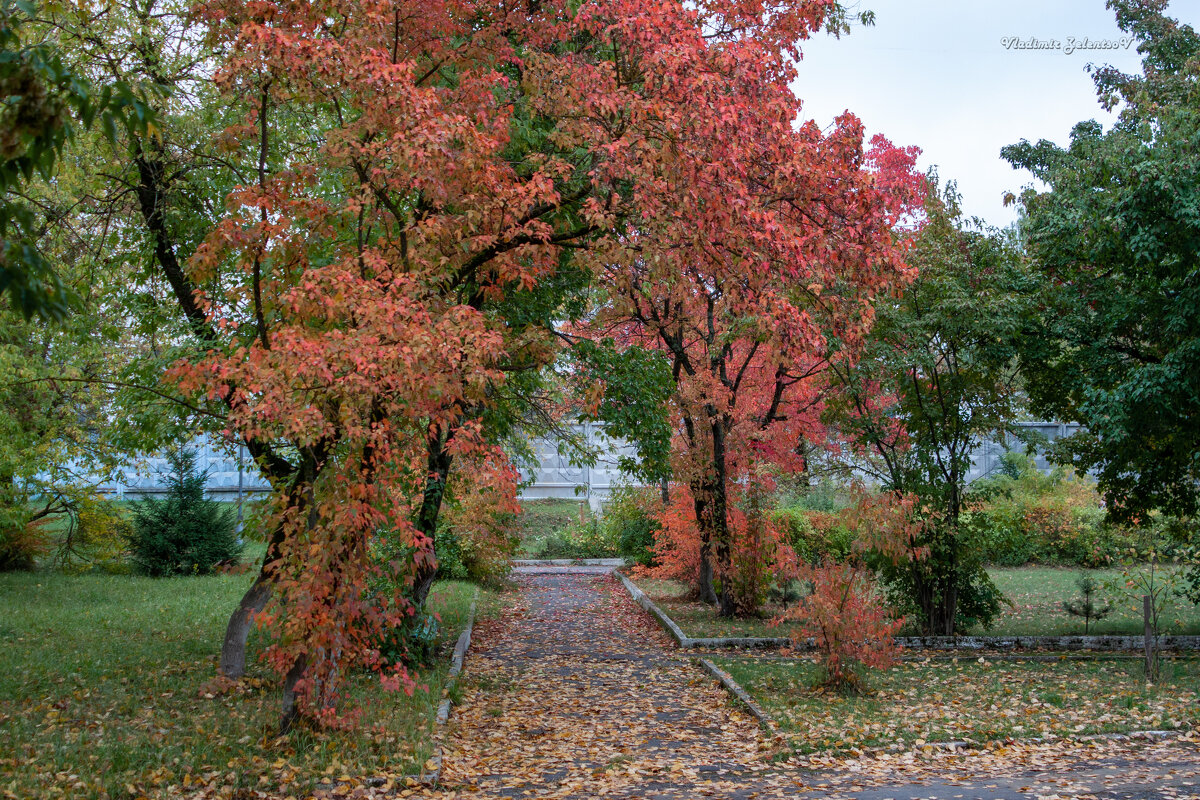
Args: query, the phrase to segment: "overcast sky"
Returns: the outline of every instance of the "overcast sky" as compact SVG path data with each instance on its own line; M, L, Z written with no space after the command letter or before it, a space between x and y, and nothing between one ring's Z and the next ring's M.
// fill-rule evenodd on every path
M799 78L793 88L804 103L803 116L826 126L845 109L858 114L871 134L882 132L895 143L922 148L921 168L937 165L940 177L957 181L966 213L1001 227L1015 220L1016 210L1001 203L1004 191L1017 191L1032 180L1029 173L1012 169L999 155L1000 148L1023 139L1047 139L1064 145L1075 122L1098 118L1108 127L1114 117L1096 103L1094 88L1086 68L1089 63L1112 64L1127 72L1141 70L1135 43L1122 49L1114 15L1098 0L862 0L877 15L874 27L858 28L840 40L821 35L806 44ZM1200 23L1200 1L1173 0L1167 13L1195 27ZM1004 46L1008 38L1059 42L1058 49L1035 50ZM1070 38L1115 41L1118 49L1066 49Z

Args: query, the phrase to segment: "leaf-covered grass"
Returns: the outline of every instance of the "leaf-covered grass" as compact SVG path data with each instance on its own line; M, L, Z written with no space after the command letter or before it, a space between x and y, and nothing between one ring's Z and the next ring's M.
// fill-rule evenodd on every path
M976 629L968 633L992 635L1078 635L1084 633L1084 622L1063 610L1062 603L1079 595L1074 579L1081 573L1078 569L1048 567L990 568L991 578L1010 601L990 630ZM677 582L641 578L635 581L689 636L698 638L736 636L769 637L787 637L790 629L788 625L772 626L769 621L778 609L768 605L759 617L742 619L720 618L713 607L681 599L685 587ZM1089 633L1141 635L1143 629L1141 599L1113 597L1113 612L1106 619L1090 624ZM1200 607L1182 598L1173 598L1160 623L1162 634L1200 634ZM1120 570L1095 570L1090 573L1102 582L1119 578Z
M716 659L776 721L792 752L801 753L923 745L929 742L989 740L1043 736L1070 736L1149 729L1162 730L1200 726L1200 659L1165 660L1158 685L1144 684L1142 664L1135 659L1030 661L971 659L907 662L869 677L875 695L847 697L812 688L817 678L815 663L805 660L776 660L749 657Z
M280 740L274 737L280 699L277 681L252 657L244 684L228 695L209 693L227 617L251 579L248 575L159 579L104 575L70 576L47 572L0 575L0 742L0 793L8 796L93 798L174 797L186 787L257 787L300 796L319 783L375 775L398 776L416 771L431 754L429 734L453 644L464 623L475 586L461 582L439 582L430 596L430 607L442 617L442 646L434 666L421 672L419 681L429 688L409 696L381 691L377 680L363 674L350 681L350 698L365 710L358 729L347 732L302 730Z

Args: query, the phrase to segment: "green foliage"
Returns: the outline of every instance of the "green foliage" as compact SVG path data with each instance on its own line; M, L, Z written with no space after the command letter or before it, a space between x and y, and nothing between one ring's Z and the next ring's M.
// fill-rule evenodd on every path
M466 579L468 575L468 570L463 557L463 548L452 526L443 521L438 524L435 535L435 553L438 560L438 577L445 579Z
M65 572L80 573L94 570L121 575L129 571L129 544L134 534L133 524L117 505L95 496L84 496L72 504L70 522L57 550L55 561Z
M598 518L593 517L585 521L576 521L564 527L548 533L534 541L531 556L540 559L554 559L609 558L618 556L618 543L613 535L613 531L602 524Z
M602 387L603 393L594 410L583 416L606 423L606 435L627 439L636 450L636 458L621 457L617 465L627 474L651 483L670 477L670 452L671 430L667 414L668 400L675 387L665 355L653 350L638 348L618 349L611 338L597 342L579 340L570 351L576 379L581 386Z
M830 511L812 510L799 506L792 506L774 510L771 514L771 520L785 531L788 542L801 562L815 564L828 560L840 563L850 555L853 547L854 535L838 513Z
M644 566L651 566L653 559L654 533L661 527L657 517L662 507L660 492L650 488L619 487L613 491L604 508L600 523L606 530L606 539L615 542L618 554L633 563Z
M929 549L929 556L919 561L899 564L883 561L879 565L889 603L902 615L910 617L924 634L947 635L977 627L988 630L1003 610L1005 597L992 581L979 551L970 540L969 533L944 525L933 524L927 527L915 544ZM953 598L953 603L947 603L945 598ZM952 608L953 617L946 616Z
M916 238L909 260L919 274L897 299L881 301L862 359L832 367L840 389L827 405L826 421L855 445L849 468L867 471L887 491L915 495L930 522L928 540L919 543L932 549L929 558L886 571L885 577L895 600L914 613L926 633L948 635L967 620L988 621L999 611L999 595L988 580L977 554L969 551L959 530L972 454L981 443L1015 431L1012 423L1020 412L1022 399L1014 363L1014 335L1024 324L1026 300L1011 288L1027 280L1016 242L1006 232L982 229L977 221L963 220L953 184L940 194L935 176L931 176L926 205L927 223ZM970 607L960 613L960 602Z
M242 548L235 535L233 510L204 497L206 475L196 469L194 452L180 448L167 453L171 468L166 498L159 500L147 498L134 507L134 525L130 540L133 562L139 571L150 576L162 576L212 573L218 565L238 562Z
M1051 455L1081 472L1094 472L1113 516L1127 520L1156 508L1170 515L1193 516L1200 508L1200 322L1200 161L1200 34L1161 13L1166 3L1112 0L1119 26L1140 41L1143 73L1128 75L1107 67L1093 73L1098 95L1106 108L1121 107L1118 121L1106 132L1096 120L1076 124L1066 149L1045 140L1008 146L1001 153L1015 167L1027 169L1048 189L1027 189L1020 198L1023 214L1020 229L1038 281L1025 287L1035 292L1034 312L1016 340L1033 407L1046 418L1078 421L1086 430L1056 443Z
M23 188L37 175L48 182L78 124L90 128L98 119L103 133L109 140L116 140L118 127L144 132L151 124L152 115L143 98L122 81L100 88L93 87L86 76L66 64L59 49L48 40L26 31L37 12L36 4L23 0L0 0L0 97L5 98L0 108L0 295L7 293L14 307L27 318L37 314L62 320L76 298L48 263L38 244L42 223L35 206L22 196Z
M970 504L973 510L963 515L962 523L981 550L985 562L1002 566L1019 566L1032 563L1057 564L1093 567L1104 565L1135 544L1136 535L1131 528L1109 523L1093 481L1060 468L1044 475L1026 454L1011 451L1003 456L1001 473L979 481L971 487Z

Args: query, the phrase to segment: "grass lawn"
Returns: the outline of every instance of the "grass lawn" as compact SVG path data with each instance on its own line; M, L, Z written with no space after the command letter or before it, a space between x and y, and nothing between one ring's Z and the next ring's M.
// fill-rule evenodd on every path
M591 519L591 512L585 500L571 499L521 500L522 513L518 515L517 523L518 527L517 534L520 540L519 555L523 557L531 557L537 544L537 540L580 520L581 508L585 519Z
M1040 567L996 568L989 570L992 579L1010 601L991 629L968 631L993 635L1075 635L1084 633L1083 620L1069 615L1062 608L1062 602L1078 595L1075 581L1080 569ZM759 618L741 619L721 619L712 607L679 599L685 588L677 582L642 578L635 581L689 636L698 638L732 636L777 637L789 635L788 625L772 626L769 621L779 609L767 606ZM1113 610L1109 617L1090 626L1090 633L1140 635L1142 631L1141 600L1127 597L1113 600ZM1200 634L1200 606L1178 598L1167 610L1161 624L1163 634ZM1120 573L1116 570L1096 570L1091 573L1100 581L1116 578Z
M1200 659L1165 660L1159 684L1147 687L1142 678L1142 665L1136 660L993 661L973 659L908 662L870 677L875 696L845 697L812 688L818 670L812 661L741 657L713 659L739 682L777 723L791 750L798 754L888 747L894 745L919 746L928 742L967 740L976 741L1052 735L1064 736L1151 729L1162 730L1200 725Z
M274 738L279 701L278 683L252 658L247 679L234 693L212 696L203 689L213 677L226 618L251 580L250 575L158 579L105 575L68 576L52 572L0 574L0 742L0 797L166 798L203 785L226 790L249 786L299 796L322 781L414 772L430 755L429 733L453 643L463 624L475 586L461 582L437 583L430 597L431 608L443 617L443 648L434 667L422 672L419 680L429 688L409 696L384 692L365 674L351 681L350 695L365 711L360 725L353 733L299 731L281 739Z
M1078 596L1075 580L1082 570L1075 568L1021 567L989 570L992 579L1011 603L988 633L996 635L1074 635L1083 633L1083 620L1069 615L1062 608L1062 601ZM1110 598L1114 609L1106 619L1091 624L1088 632L1100 634L1141 634L1143 629L1141 597ZM1177 597L1167 609L1160 625L1163 634L1200 634L1200 606ZM1090 573L1100 582L1118 579L1120 570L1095 570Z

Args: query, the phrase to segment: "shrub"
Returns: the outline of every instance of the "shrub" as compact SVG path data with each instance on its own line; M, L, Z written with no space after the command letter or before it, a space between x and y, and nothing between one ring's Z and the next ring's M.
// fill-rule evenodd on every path
M791 635L798 644L809 638L814 640L824 687L844 693L860 693L866 690L866 669L887 669L897 662L898 649L893 637L903 622L892 618L891 612L881 604L870 572L858 564L826 562L801 568L800 579L811 584L812 590L797 606L779 616L776 621L790 620L795 622Z
M79 573L95 570L117 574L129 571L129 544L134 532L132 523L115 504L94 496L86 496L74 502L71 523L59 546L55 561L65 571Z
M533 557L543 559L561 559L604 558L618 556L618 546L610 531L603 526L598 519L593 518L582 522L574 522L537 539L533 543Z
M662 509L661 495L657 490L646 488L620 487L613 491L604 508L600 523L606 529L606 539L615 542L618 554L638 565L649 566L653 559L654 532L661 526L656 516Z
M14 510L9 514L0 508L0 571L31 570L35 568L37 560L49 550L48 538L43 527L44 520L30 522L27 515Z
M1095 567L1106 563L1134 544L1137 535L1132 530L1107 523L1100 498L1091 480L1058 468L1043 475L1024 454L1012 452L1003 455L1001 474L975 483L970 496L972 511L961 519L986 562L1002 566L1018 566L1030 563L1042 563Z
M838 562L844 561L852 551L854 536L840 513L827 511L812 511L798 505L774 510L771 514L771 521L784 532L787 540L800 562L814 564L827 560Z
M235 518L232 510L204 497L206 475L196 469L194 452L181 448L167 453L171 469L166 497L160 500L147 498L134 507L134 526L129 538L134 564L140 572L153 576L188 574L209 574L219 565L238 562L243 547L234 534Z

